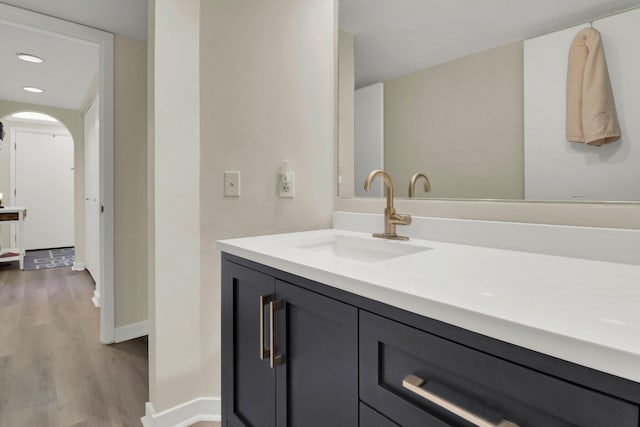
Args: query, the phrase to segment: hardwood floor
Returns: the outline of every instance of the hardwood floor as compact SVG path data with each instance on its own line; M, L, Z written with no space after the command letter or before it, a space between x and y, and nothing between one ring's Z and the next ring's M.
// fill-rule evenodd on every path
M70 267L20 272L16 263L0 264L0 427L66 427L141 426L140 417L144 415L144 404L148 400L148 350L146 340L142 339L106 346L99 344L99 311L91 302L94 286L87 272L72 272Z

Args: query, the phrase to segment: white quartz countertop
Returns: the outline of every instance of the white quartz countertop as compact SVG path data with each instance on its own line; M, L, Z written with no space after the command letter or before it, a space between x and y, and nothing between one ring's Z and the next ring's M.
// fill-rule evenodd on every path
M346 291L495 338L634 381L640 382L640 265L599 261L415 239L405 242L386 242L390 245L412 245L431 249L380 261L359 261L305 248L311 242L343 236L368 239L375 245L380 241L365 233L333 229L218 241L218 248L222 251L323 283Z

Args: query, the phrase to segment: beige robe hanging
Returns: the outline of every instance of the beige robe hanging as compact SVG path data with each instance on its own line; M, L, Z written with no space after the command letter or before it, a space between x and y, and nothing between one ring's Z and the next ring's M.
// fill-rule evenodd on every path
M621 137L621 133L606 61L599 31L592 28L588 28L579 32L575 37L570 48L567 81L567 97L566 132L568 141L577 142L598 146L616 141Z

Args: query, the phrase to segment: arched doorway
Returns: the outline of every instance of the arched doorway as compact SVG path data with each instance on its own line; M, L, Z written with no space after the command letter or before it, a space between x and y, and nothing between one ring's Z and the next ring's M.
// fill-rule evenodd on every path
M29 222L24 230L23 245L29 251L36 251L25 266L26 269L40 269L55 264L72 266L73 260L73 248L75 244L74 207L75 203L74 166L74 141L70 131L63 123L46 114L30 111L21 111L2 118L5 128L5 144L8 149L2 156L5 163L9 156L9 167L5 168L0 182L9 183L8 193L11 206L27 206ZM17 238L15 226L10 238L10 245L15 246ZM55 261L49 256L53 250L56 254Z

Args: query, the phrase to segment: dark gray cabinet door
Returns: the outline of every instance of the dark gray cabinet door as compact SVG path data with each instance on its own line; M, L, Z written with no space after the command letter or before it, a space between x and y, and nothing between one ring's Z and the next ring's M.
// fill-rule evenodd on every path
M276 281L276 298L284 303L282 309L276 312L276 337L275 352L283 356L283 363L276 368L277 404L277 427L353 427L358 425L358 313L357 308L281 281Z
M223 317L222 334L224 407L223 420L236 427L275 427L275 370L269 368L269 358L260 360L260 296L273 295L275 291L275 278L230 262L225 262L223 268L223 278L222 313ZM263 345L268 342L268 303L264 309L265 335Z
M223 263L222 305L223 423L237 427L354 427L358 425L358 312L355 307L275 279L276 278L227 261ZM260 298L266 296L273 301L275 310L273 319L274 345L270 349L270 305L265 303L263 312L264 336L261 342ZM275 356L282 356L281 363L274 368L270 367L269 354L261 361L261 347L269 348Z
M398 425L390 420L379 413L375 411L368 406L361 402L360 405L360 420L359 427L399 427Z

